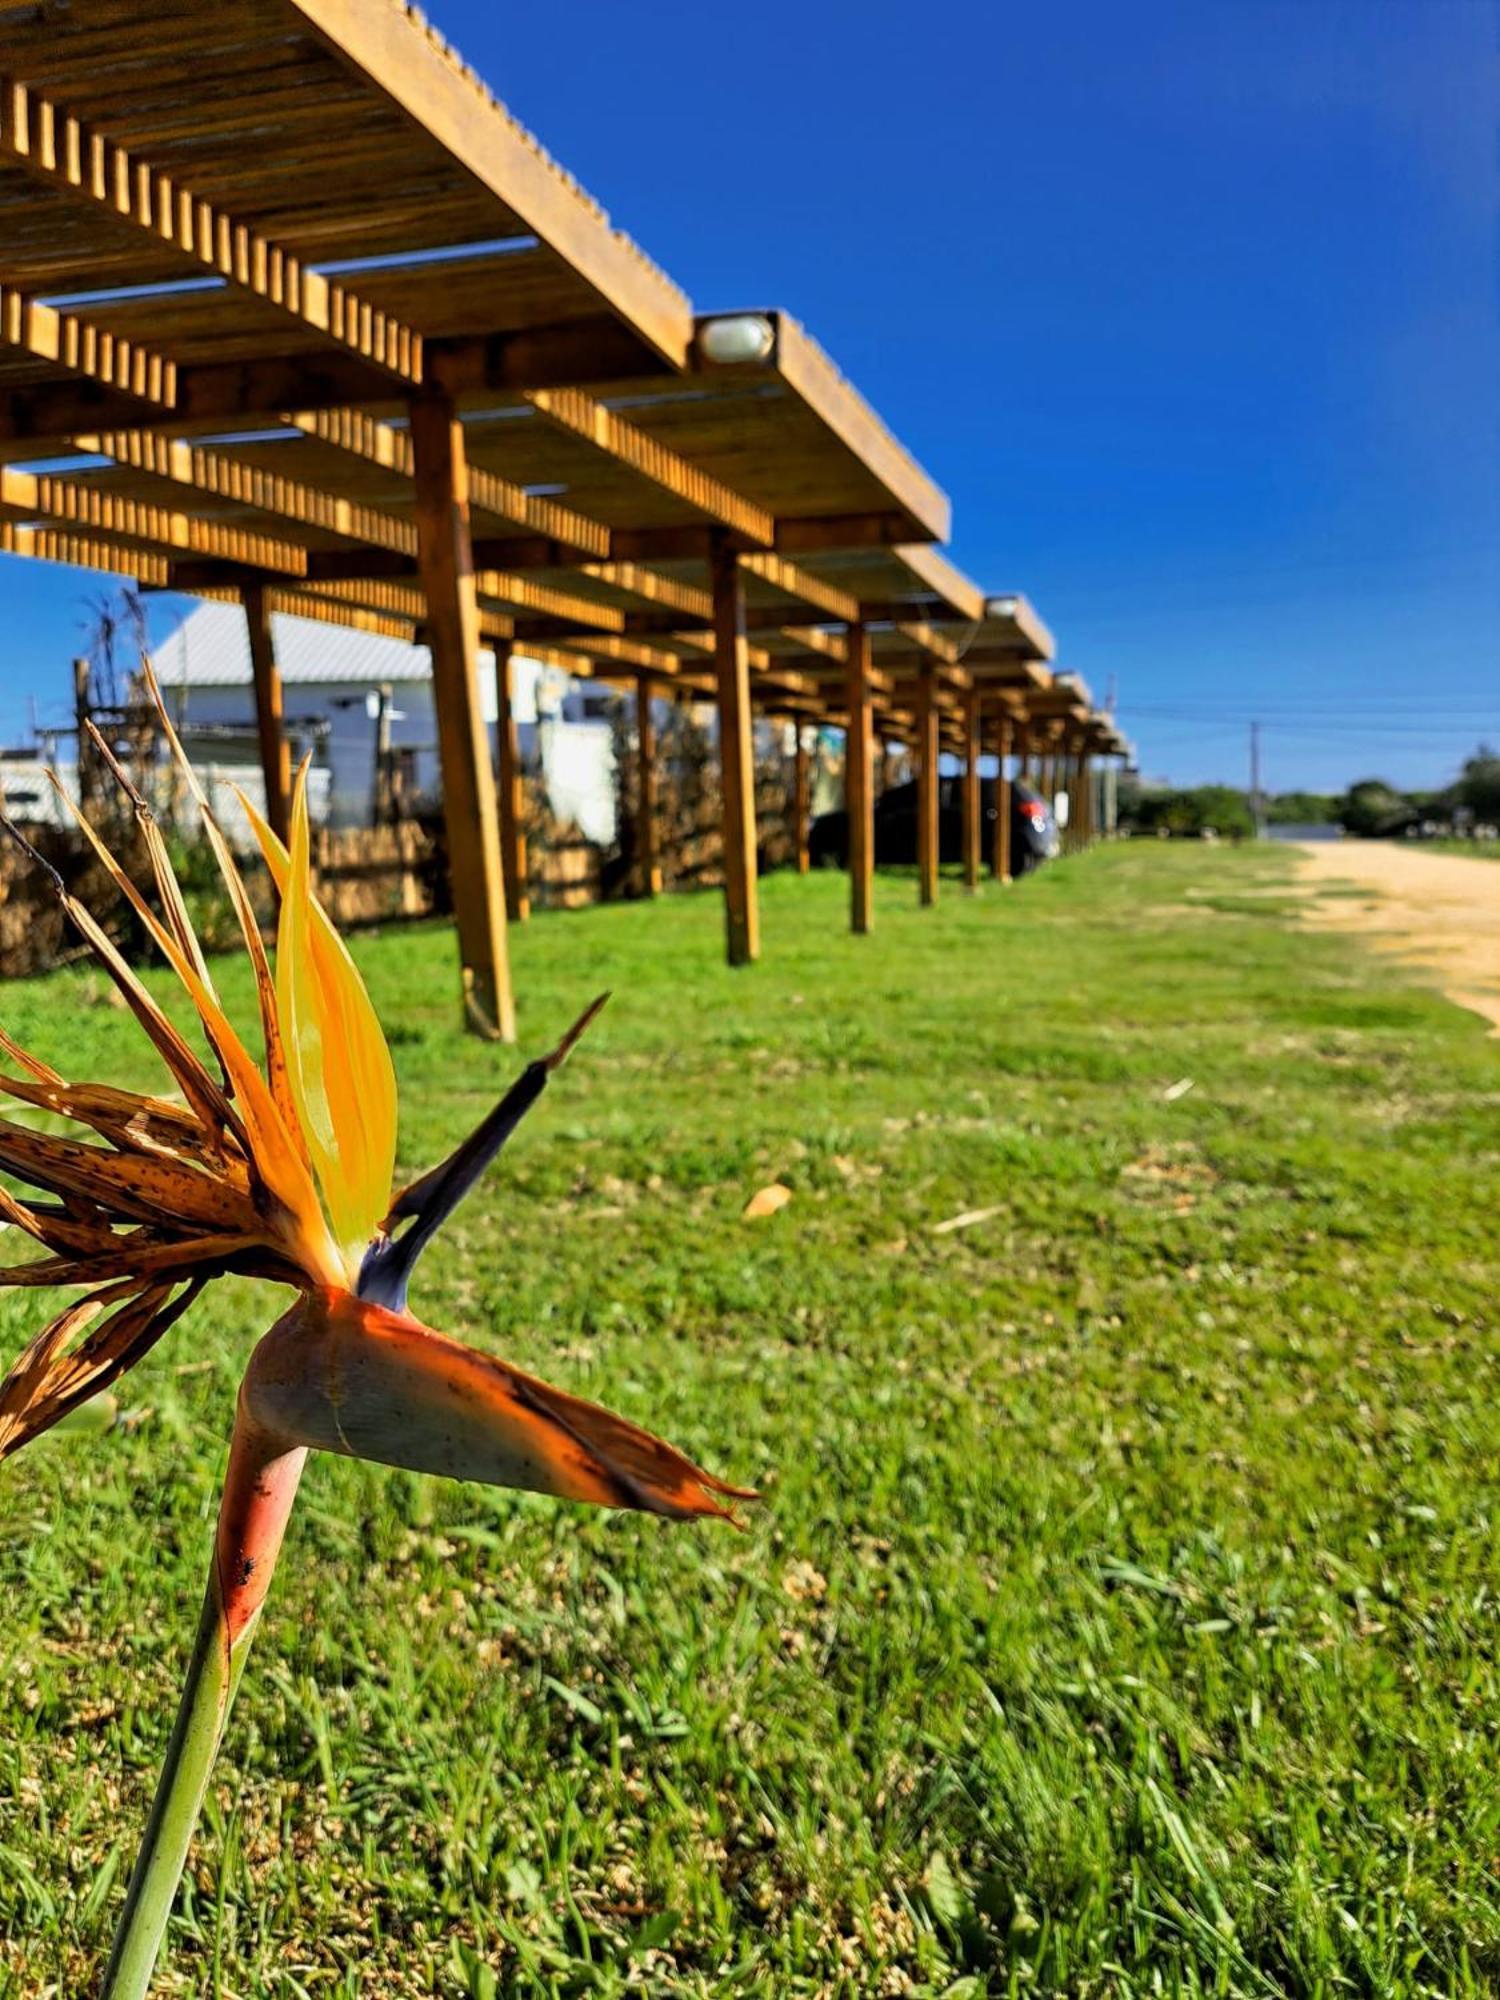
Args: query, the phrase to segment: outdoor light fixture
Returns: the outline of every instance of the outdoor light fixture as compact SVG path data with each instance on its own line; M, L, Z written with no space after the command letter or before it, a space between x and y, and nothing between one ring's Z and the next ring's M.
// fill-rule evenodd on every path
M766 361L772 353L775 337L773 323L764 314L745 314L709 320L699 331L699 347L705 359L718 365L751 364Z

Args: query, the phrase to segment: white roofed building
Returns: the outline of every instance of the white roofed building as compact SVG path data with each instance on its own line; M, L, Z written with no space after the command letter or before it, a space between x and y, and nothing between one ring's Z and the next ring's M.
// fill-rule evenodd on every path
M337 826L368 825L375 814L378 733L384 704L390 749L402 759L411 798L434 800L441 789L429 651L423 646L278 612L272 619L275 656L281 674L287 731L295 760L310 748L314 757L313 801L324 800L327 823ZM203 601L152 652L157 673L195 761L216 769L244 766L235 776L252 798L262 793L248 630L239 605ZM588 839L608 846L616 834L613 751L603 692L517 653L511 667L512 703L523 762L541 775L557 818L576 821ZM497 715L493 653L478 656L483 718L493 732Z

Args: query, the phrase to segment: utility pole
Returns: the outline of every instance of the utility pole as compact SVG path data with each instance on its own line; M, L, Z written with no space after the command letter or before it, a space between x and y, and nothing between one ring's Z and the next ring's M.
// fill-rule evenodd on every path
M1249 803L1255 838L1260 839L1264 834L1260 774L1260 724L1252 720L1250 724L1249 756L1250 760Z

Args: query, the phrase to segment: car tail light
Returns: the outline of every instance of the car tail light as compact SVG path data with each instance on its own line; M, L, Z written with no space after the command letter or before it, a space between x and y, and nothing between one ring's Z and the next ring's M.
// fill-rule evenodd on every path
M1045 821L1046 815L1046 807L1041 801L1027 800L1020 803L1020 811L1023 817L1035 824L1039 824Z

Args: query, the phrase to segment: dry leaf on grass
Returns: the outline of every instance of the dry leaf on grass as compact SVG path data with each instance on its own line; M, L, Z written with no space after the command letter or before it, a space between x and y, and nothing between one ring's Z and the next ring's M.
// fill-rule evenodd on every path
M932 1234L940 1235L971 1227L994 1218L1004 1212L1002 1206L993 1206L988 1208L964 1211L933 1226Z
M787 1205L792 1199L791 1190L779 1182L762 1187L750 1198L742 1212L742 1219L753 1220L768 1217Z

